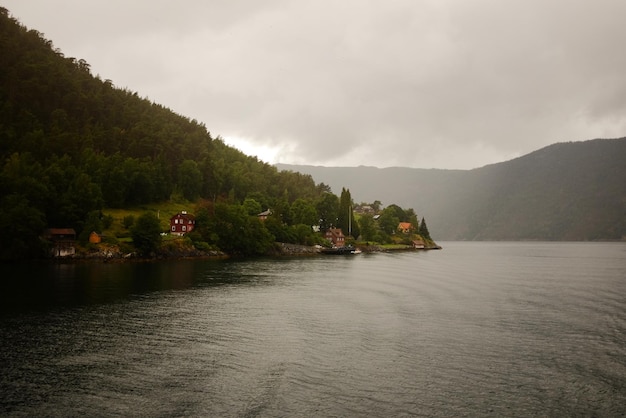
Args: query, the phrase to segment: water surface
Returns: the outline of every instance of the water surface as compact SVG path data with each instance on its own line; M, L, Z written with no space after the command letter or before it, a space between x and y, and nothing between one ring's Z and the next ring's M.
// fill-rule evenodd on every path
M626 414L626 244L620 243L446 243L441 251L234 261L175 261L133 264L46 264L2 266L0 329L1 347L0 416L305 416L620 416Z

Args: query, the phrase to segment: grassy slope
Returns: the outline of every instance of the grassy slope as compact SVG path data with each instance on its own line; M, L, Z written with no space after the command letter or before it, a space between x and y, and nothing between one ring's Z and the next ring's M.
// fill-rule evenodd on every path
M182 211L194 212L195 204L188 202L175 202L168 201L164 202L143 205L138 207L119 209L103 209L103 214L110 216L114 219L110 229L104 232L109 235L120 237L128 236L129 232L123 227L123 219L127 216L132 216L136 219L144 213L149 212L154 214L159 217L161 225L161 229L165 232L169 230L169 221L172 216Z

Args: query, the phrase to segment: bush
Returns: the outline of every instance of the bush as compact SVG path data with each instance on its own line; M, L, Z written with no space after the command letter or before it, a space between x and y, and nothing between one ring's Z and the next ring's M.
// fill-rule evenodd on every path
M141 255L146 256L157 251L160 245L162 237L161 238L160 221L153 213L145 213L139 217L131 230L131 234L133 243Z
M102 218L103 229L110 229L113 223L114 218L110 215L104 215Z
M122 221L122 224L125 229L130 229L133 225L135 221L135 219L133 215L127 215L129 216L125 216Z
M195 241L193 244L196 249L200 251L208 251L212 250L211 246L207 243L203 241Z

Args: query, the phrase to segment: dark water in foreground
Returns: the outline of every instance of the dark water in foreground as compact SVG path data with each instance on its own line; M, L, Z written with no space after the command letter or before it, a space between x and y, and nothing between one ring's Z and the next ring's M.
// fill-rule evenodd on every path
M405 416L624 416L626 412L626 243L444 243L444 251L249 261L183 261L148 264L96 264L1 266L0 357L0 416L214 416L218 417Z

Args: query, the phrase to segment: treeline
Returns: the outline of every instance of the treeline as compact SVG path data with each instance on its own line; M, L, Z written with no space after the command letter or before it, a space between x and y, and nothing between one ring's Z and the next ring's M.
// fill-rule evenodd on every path
M176 194L192 201L202 196L217 201L220 197L240 202L253 192L263 197L267 204L273 204L274 197L315 199L325 187L316 185L311 177L297 173L279 172L275 168L224 144L219 137L214 138L204 125L177 114L128 90L114 87L112 82L92 75L89 65L83 60L64 56L43 34L20 25L3 7L0 11L0 199L0 242L3 258L37 255L41 230L48 226L82 229L89 213L104 207L126 207L168 199Z
M25 28L4 8L0 8L0 160L0 259L38 257L45 246L40 237L44 229L50 227L74 228L78 233L93 226L95 216L104 208L124 208L176 198L200 203L198 241L217 246L226 252L259 253L265 245L255 248L253 242L276 240L288 242L311 242L310 226L321 224L322 228L345 223L348 216L346 196L336 197L325 184L316 184L311 176L277 169L224 144L220 138L212 136L203 124L180 115L125 88L116 88L112 82L93 75L89 64L82 59L67 57L39 32ZM253 219L259 211L272 208L273 215L268 222L258 225ZM249 236L249 231L258 231L257 241Z
M435 247L423 217L420 223L413 209L404 209L394 204L381 209L378 201L370 205L376 208L367 214L355 213L350 191L344 188L339 198L329 191L324 191L315 199L300 198L290 201L286 192L281 198L275 199L271 211L262 210L267 197L253 192L241 202L223 199L216 202L201 199L195 208L195 230L185 235L185 239L199 250L220 250L230 254L257 255L270 253L277 242L311 245L317 244L330 245L317 229L324 231L330 228L340 228L346 236L346 244L355 245L358 239L363 243L396 243L412 245L412 241L419 238L429 247ZM135 225L129 224L137 250L145 255L163 250L161 231L159 221L153 213L147 212L140 217ZM409 232L398 231L400 222L410 224ZM97 230L102 227L96 219L89 227ZM258 216L261 212L267 212L263 219ZM371 206L362 202L361 206Z

